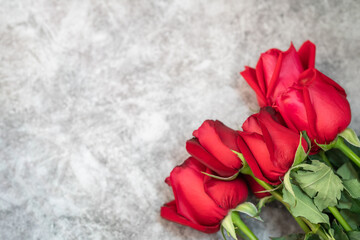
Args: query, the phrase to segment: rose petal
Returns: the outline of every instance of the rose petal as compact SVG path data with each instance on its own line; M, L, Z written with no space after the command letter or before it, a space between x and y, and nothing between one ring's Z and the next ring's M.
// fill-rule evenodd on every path
M165 219L178 223L182 225L188 226L199 231L207 233L213 233L217 232L220 228L220 224L217 224L213 226L206 226L191 222L177 213L176 203L175 200L168 203L166 203L162 208L161 206L161 211L160 215Z
M312 42L308 40L309 41L304 42L298 51L302 64L304 70L315 67L315 63L316 47Z
M239 177L234 180L230 181L226 181L218 180L207 176L207 180L205 182L205 191L218 205L224 209L233 209L238 205L246 200L248 195L248 190L246 184L243 179L239 178Z
M190 157L181 165L174 168L170 175L171 184L176 202L177 209L177 213L190 221L201 225L212 226L216 225L227 215L227 210L220 208L207 194L204 189L204 179L205 175L200 171L206 171L206 168L193 158Z
M186 143L186 149L190 155L191 155L200 162L209 168L214 170L215 172L221 176L228 177L233 175L239 170L231 168L230 168L226 166L219 161L205 149L204 149L196 138L195 138L188 140Z

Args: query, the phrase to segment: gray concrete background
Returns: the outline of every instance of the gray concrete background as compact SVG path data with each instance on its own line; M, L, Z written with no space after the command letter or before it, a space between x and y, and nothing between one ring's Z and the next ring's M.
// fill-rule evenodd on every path
M184 146L193 131L206 119L217 119L234 128L239 127L256 106L254 94L238 73L246 65L255 66L260 53L274 47L286 50L291 42L298 48L304 40L310 39L317 44L316 66L339 83L347 90L353 113L352 127L359 132L360 110L359 97L360 51L360 6L358 1L315 1L311 0L271 1L135 1L95 1L49 1L1 0L0 6L0 239L221 239L219 234L208 235L165 221L159 217L160 206L173 198L171 190L163 181L174 166L181 163L187 156ZM279 204L271 204L263 213L265 224L246 219L261 240L298 230L295 223Z

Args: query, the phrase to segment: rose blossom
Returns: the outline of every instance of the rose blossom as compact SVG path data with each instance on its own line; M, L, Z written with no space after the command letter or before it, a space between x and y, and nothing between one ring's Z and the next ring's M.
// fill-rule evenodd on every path
M292 43L288 50L284 52L277 49L271 49L261 55L255 69L250 67L245 67L245 70L241 74L247 82L253 89L256 92L258 101L260 107L268 106L272 106L278 96L279 96L291 86L298 81L299 75L305 70L314 67L315 61L315 46L311 41L306 41L297 52Z
M194 138L187 141L186 148L190 155L191 155L203 164L221 176L228 177L237 173L242 166L242 162L232 150L239 152L239 149L236 143L238 135L236 131L226 126L221 121L206 120L199 128L193 132Z
M309 69L301 74L298 83L291 87L280 97L276 100L276 107L284 119L288 127L297 131L306 131L310 139L315 142L322 144L329 143L335 139L338 134L347 128L351 120L351 112L349 103L346 98L346 94L343 88L331 79L315 69Z
M278 185L285 174L292 165L294 161L296 151L298 147L300 139L299 133L282 125L279 117L271 107L262 108L260 112L249 117L244 123L242 127L244 131L239 133L238 141L238 145L247 163L257 178L273 185ZM305 151L307 151L307 143L303 138L302 145Z
M248 193L247 187L245 183L240 177L232 181L223 181L215 179L205 175L201 172L211 173L212 172L195 159L190 156L182 165L175 167L166 181L172 187L175 200L165 204L161 209L161 216L166 219L180 224L185 225L206 233L213 233L219 230L221 222L231 209L242 203L247 199Z

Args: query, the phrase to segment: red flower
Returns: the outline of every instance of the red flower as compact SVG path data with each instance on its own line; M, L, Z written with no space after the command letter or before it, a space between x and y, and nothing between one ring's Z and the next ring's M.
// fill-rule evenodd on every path
M351 112L349 103L346 98L346 94L343 88L331 79L315 69L310 69L302 73L297 84L289 88L287 92L277 99L276 106L289 128L299 131L305 130L311 140L321 144L329 143L335 139L338 134L347 128L351 120Z
M277 49L271 49L261 55L255 69L247 67L241 74L247 82L253 89L256 92L258 101L260 107L268 106L272 106L278 96L279 96L291 86L298 81L299 75L305 70L314 67L315 59L315 46L311 41L306 41L297 52L292 44L291 44L289 49L284 52Z
M239 151L236 141L238 134L237 132L226 126L221 121L206 120L200 127L199 129L194 131L193 134L194 138L187 141L186 148L190 155L191 155L203 164L221 176L226 177L234 175L242 166L242 162L232 150Z
M243 125L244 132L239 132L238 145L244 157L252 171L257 178L273 185L277 185L281 183L281 180L290 167L292 166L297 148L299 144L300 137L299 133L284 126L279 121L279 116L275 114L274 110L270 107L261 109L260 113L250 116ZM302 145L305 151L307 151L307 144L305 140L302 140Z
M185 225L206 233L213 233L218 231L222 220L227 215L229 210L244 202L247 198L248 192L246 184L242 179L238 178L232 181L223 181L212 178L205 175L200 172L206 172L211 173L211 171L190 156L182 165L175 167L166 181L173 189L175 200L165 204L161 209L161 216L166 219L180 224Z

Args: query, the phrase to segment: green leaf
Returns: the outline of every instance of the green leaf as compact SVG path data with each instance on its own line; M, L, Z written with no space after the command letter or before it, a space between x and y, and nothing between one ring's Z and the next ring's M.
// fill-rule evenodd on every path
M337 174L343 178L343 184L346 191L350 194L352 198L360 198L360 182L358 178L358 174L353 166L350 162L346 162L337 170Z
M350 231L352 232L348 232L349 239L352 240L359 240L360 238L360 231Z
M239 212L244 213L247 215L260 221L264 221L259 217L260 212L254 204L250 202L245 202L237 206L234 210Z
M350 196L347 192L343 192L342 195L342 196L337 207L341 209L346 209L353 213L360 214L360 201L359 199L355 199Z
M351 201L345 196L348 195L344 192L342 192L342 194L337 206L336 207L340 209L350 209L352 206L352 201Z
M355 179L350 179L352 180L344 180L343 183L345 190L350 194L352 198L360 198L360 184L359 180Z
M302 146L302 141L303 135L304 134L300 133L300 137L299 144L296 151L294 161L293 166L295 166L299 164L305 160L308 154L307 154Z
M237 237L235 232L235 228L233 223L231 215L233 213L230 211L228 215L223 219L222 224L221 224L223 228L227 231L227 233L231 235L231 237L232 237L237 240Z
M317 160L313 160L311 164L302 164L302 170L297 171L294 175L295 179L299 184L303 191L304 191L312 198L314 198L314 203L321 211L329 206L336 206L341 196L341 191L344 189L341 179L334 173L330 167L323 163Z
M305 236L304 240L321 240L319 236L316 234L311 233L307 233Z
M337 174L343 178L343 179L347 180L354 179L358 179L358 174L357 172L351 163L352 162L346 162L337 170Z
M284 180L283 181L285 189L287 189L292 196L295 197L295 194L292 188L292 185L290 179L290 175L292 171L293 170L297 168L299 168L303 166L305 164L299 164L299 165L291 167L286 173L284 176ZM296 206L296 202L295 200L295 204Z
M359 139L356 134L355 131L349 128L346 129L341 133L337 136L341 136L343 138L349 143L357 147L360 147L360 143Z
M334 238L337 240L349 240L348 236L346 234L341 226L334 220L332 224L332 228L334 229Z
M304 217L314 224L319 223L327 223L329 226L329 219L327 215L323 213L317 208L312 199L303 192L301 190L298 186L292 184L291 188L293 189L295 195L295 199L289 192L285 187L283 190L283 200L289 204L290 204L290 210L294 216L299 217ZM295 206L295 200L297 204Z
M234 176L226 177L222 177L215 175L209 174L205 172L200 172L203 174L216 179L224 181L231 181L235 179L236 179L240 172L239 170L238 172L233 175Z
M352 199L351 197L351 200L352 204L350 209L348 210L355 213L360 214L360 200L356 199Z
M311 160L317 160L321 159L321 157L319 153L316 154L312 155L310 155L307 157Z

